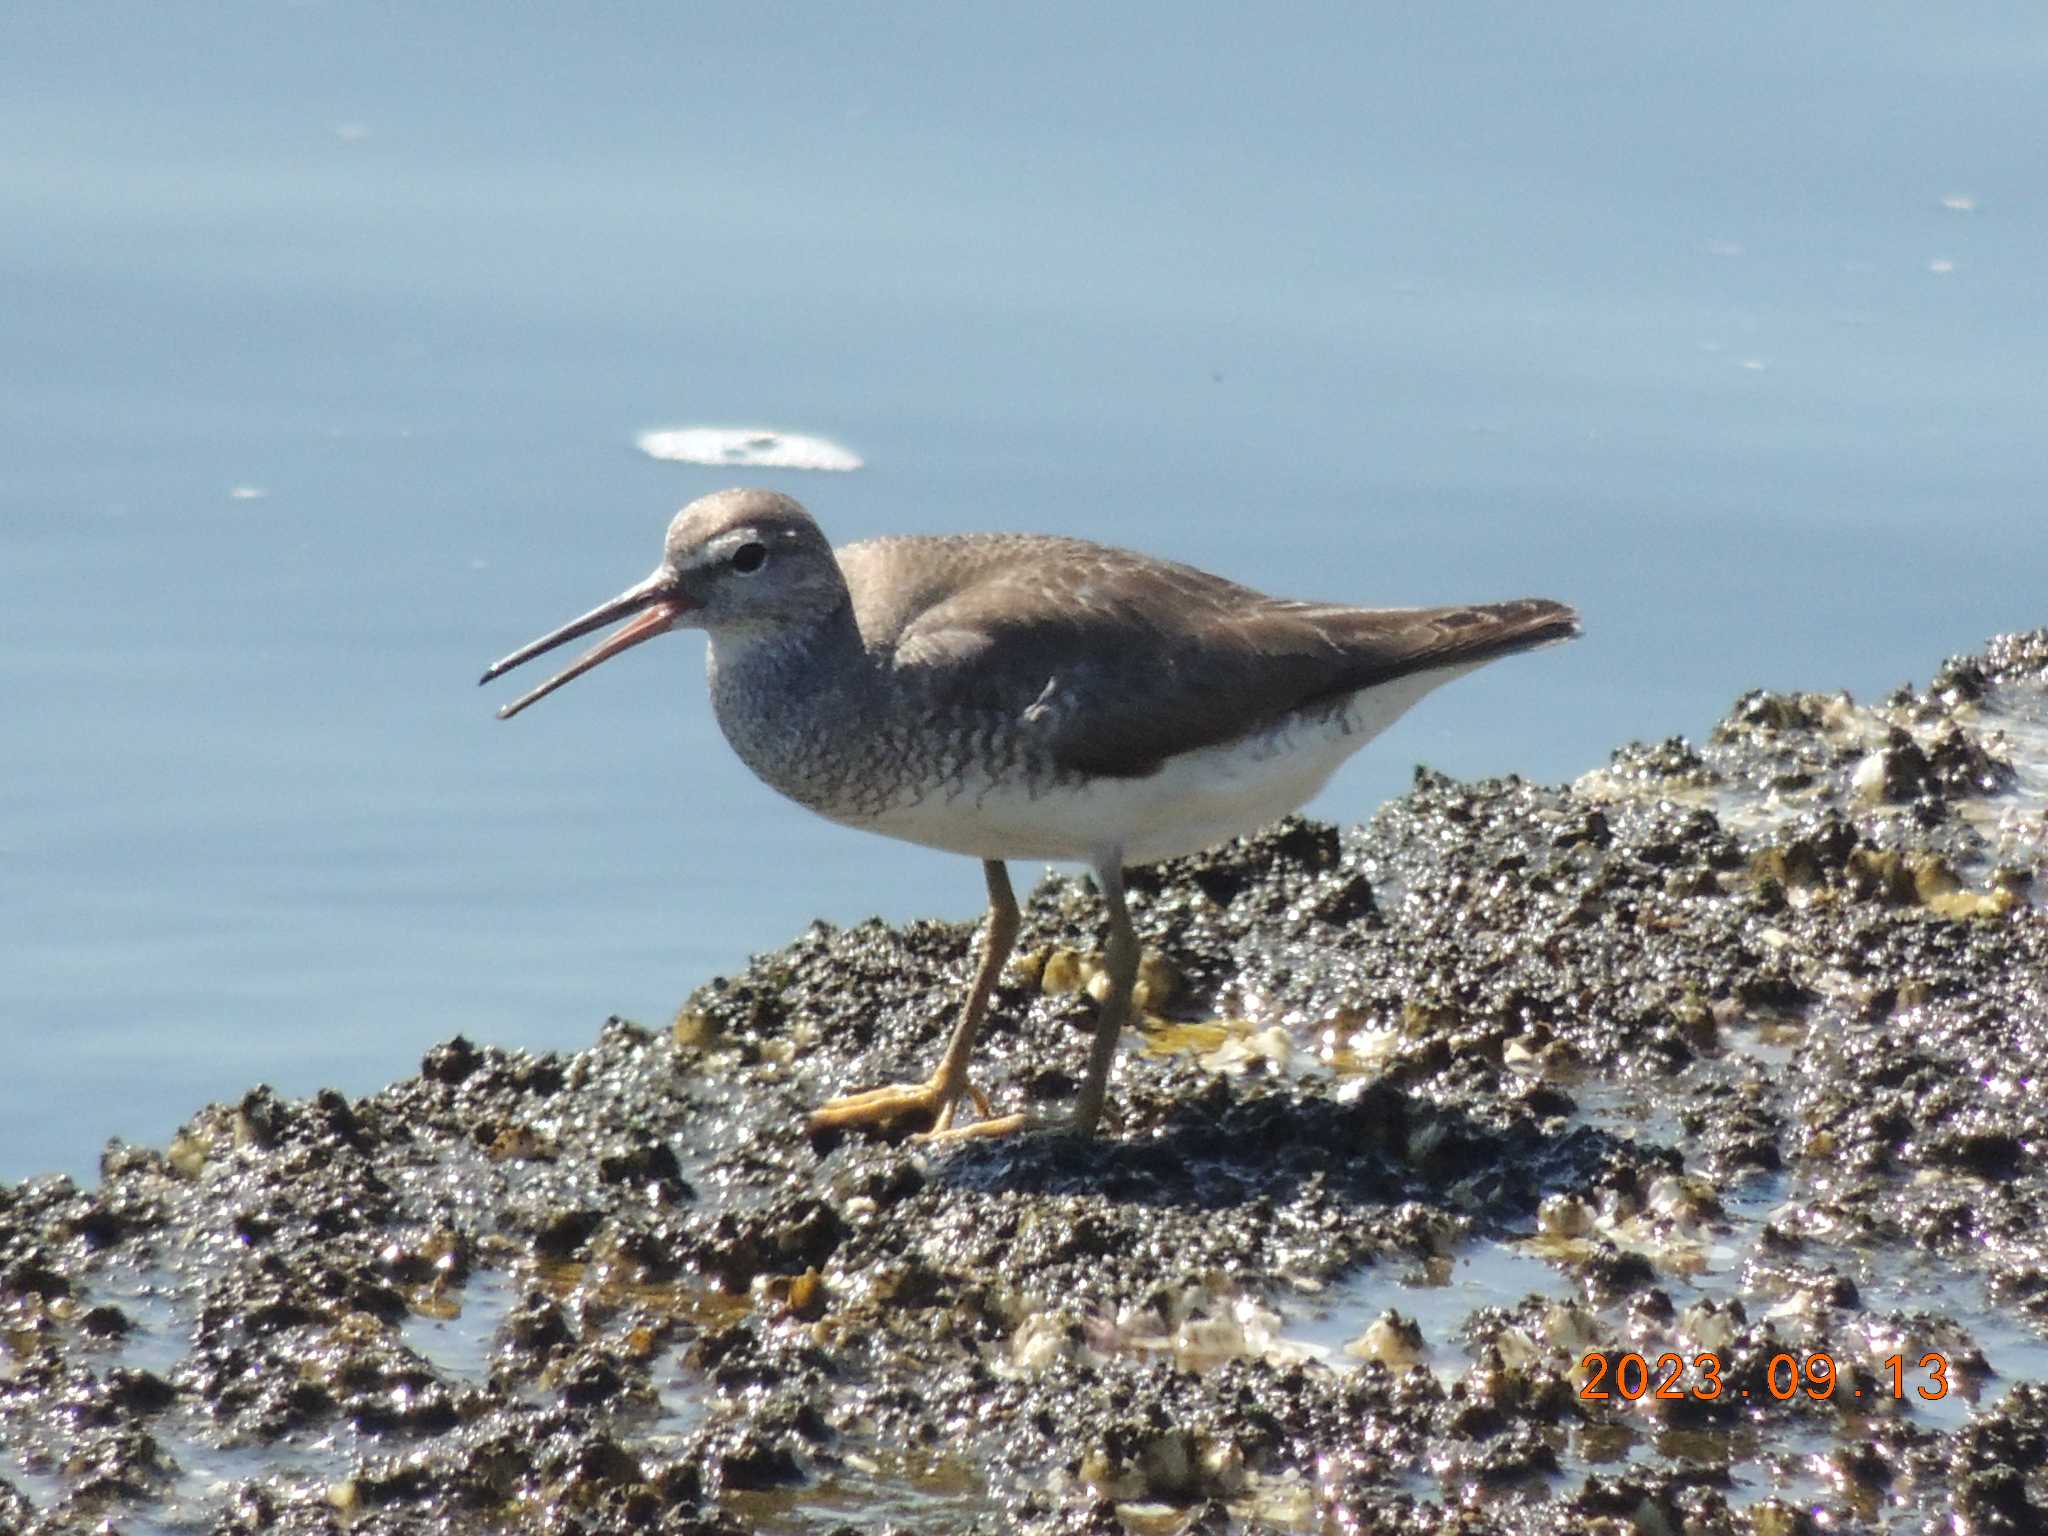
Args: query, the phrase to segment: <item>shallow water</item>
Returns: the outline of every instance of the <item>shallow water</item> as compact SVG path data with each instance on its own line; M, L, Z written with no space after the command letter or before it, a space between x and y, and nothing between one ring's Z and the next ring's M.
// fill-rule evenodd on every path
M2023 8L1740 7L1695 15L1450 7L1264 26L1225 6L1181 8L1173 28L1080 7L991 15L621 7L499 24L324 4L269 4L206 23L164 12L15 6L0 21L8 159L0 168L0 342L19 364L0 378L0 907L0 1178L90 1168L105 1136L161 1141L193 1106L258 1081L367 1091L455 1031L524 1046L576 1046L612 1011L658 1021L695 985L822 917L973 915L980 884L965 863L840 832L772 800L717 740L688 642L644 651L506 727L471 684L484 662L641 575L673 507L736 476L636 452L646 429L760 425L828 437L866 461L853 473L755 472L808 498L833 533L1039 527L1139 545L1303 595L1386 603L1551 593L1584 606L1587 639L1459 682L1344 773L1317 809L1355 821L1425 761L1456 774L1572 775L1623 739L1702 731L1751 684L1881 690L1996 631L2043 621L2038 256L2039 30Z

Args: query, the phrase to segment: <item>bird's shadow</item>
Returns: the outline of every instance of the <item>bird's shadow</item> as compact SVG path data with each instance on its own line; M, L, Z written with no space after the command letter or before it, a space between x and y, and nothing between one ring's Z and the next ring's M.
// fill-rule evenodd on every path
M961 1190L1019 1195L1086 1195L1110 1202L1216 1213L1259 1201L1282 1206L1310 1192L1365 1214L1407 1202L1452 1208L1487 1231L1527 1228L1546 1193L1595 1185L1616 1162L1642 1159L1645 1149L1588 1124L1557 1125L1528 1113L1497 1115L1486 1123L1460 1108L1426 1101L1382 1080L1345 1095L1275 1083L1248 1083L1213 1077L1149 1127L1090 1138L1053 1131L962 1143L932 1165L932 1182Z

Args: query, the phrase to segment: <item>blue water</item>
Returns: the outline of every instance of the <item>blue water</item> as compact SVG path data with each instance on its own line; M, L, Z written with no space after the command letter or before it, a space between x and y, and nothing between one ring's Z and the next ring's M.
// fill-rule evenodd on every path
M2048 29L2031 6L1420 7L1257 14L1236 8L587 6L484 23L454 8L258 3L229 8L9 6L0 20L0 848L0 1178L91 1167L106 1136L161 1140L197 1104L249 1086L374 1088L448 1034L574 1048L612 1011L660 1022L693 986L820 917L974 915L981 883L966 862L835 829L773 799L728 756L705 707L695 641L644 648L507 726L473 685L483 663L642 575L672 509L734 475L650 461L631 446L645 427L756 423L831 436L866 458L854 474L756 474L805 498L833 533L1024 527L1105 536L1304 596L1395 603L1548 593L1583 606L1586 640L1486 671L1432 699L1341 776L1316 809L1362 819L1422 761L1458 774L1574 775L1623 739L1702 731L1751 684L1884 690L1996 630L2047 622L2040 145L2048 135Z

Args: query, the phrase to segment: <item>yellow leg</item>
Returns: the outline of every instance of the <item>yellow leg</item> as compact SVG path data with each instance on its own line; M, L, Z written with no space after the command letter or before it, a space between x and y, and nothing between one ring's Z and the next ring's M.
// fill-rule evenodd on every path
M1106 1098L1107 1079L1120 1036L1130 1020L1140 949L1126 904L1120 854L1110 854L1096 860L1095 870L1108 912L1109 926L1104 959L1110 985L1098 1016L1086 1074L1074 1109L1066 1116L1040 1116L1028 1111L995 1118L987 1117L967 1126L936 1125L922 1140L952 1140L1000 1136L1027 1130L1058 1130L1091 1137L1096 1130Z
M885 1129L900 1121L922 1119L934 1135L949 1132L962 1093L968 1095L988 1124L988 1099L968 1082L968 1066L978 1032L997 981L1015 943L1022 920L1004 863L987 859L983 868L989 895L989 909L979 963L952 1035L932 1076L922 1084L896 1084L833 1099L812 1113L807 1123L811 1132L859 1127Z

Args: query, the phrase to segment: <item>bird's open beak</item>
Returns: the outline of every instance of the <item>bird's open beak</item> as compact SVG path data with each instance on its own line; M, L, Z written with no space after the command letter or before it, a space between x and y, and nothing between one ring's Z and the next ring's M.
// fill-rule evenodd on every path
M564 670L497 711L497 718L506 720L606 660L669 629L691 605L680 593L670 572L664 568L604 604L493 663L479 681L484 684L539 655L621 619L630 620Z

